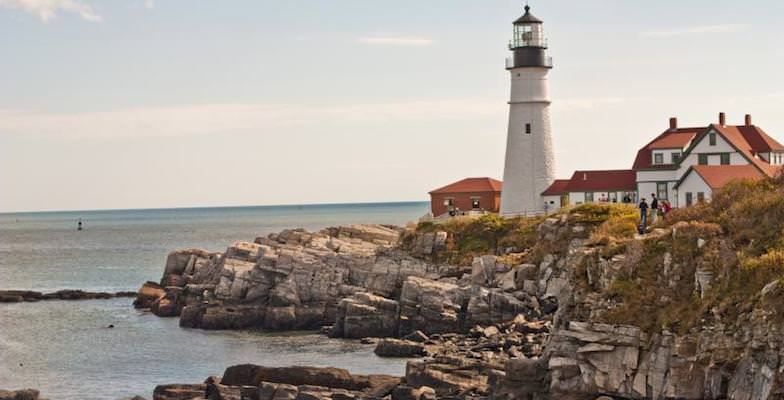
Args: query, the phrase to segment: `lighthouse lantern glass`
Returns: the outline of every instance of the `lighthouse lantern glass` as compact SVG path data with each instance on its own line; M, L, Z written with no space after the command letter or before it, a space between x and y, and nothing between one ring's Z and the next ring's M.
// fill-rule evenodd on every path
M510 47L514 48L523 47L546 47L543 36L542 24L535 23L531 24L518 24L514 25L513 39Z

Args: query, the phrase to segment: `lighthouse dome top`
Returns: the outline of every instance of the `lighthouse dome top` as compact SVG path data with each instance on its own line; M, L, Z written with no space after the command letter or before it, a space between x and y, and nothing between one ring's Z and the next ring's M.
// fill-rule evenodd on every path
M524 9L525 11L524 15L517 19L514 23L514 25L533 24L542 24L542 20L539 19L530 13L530 8L527 4Z

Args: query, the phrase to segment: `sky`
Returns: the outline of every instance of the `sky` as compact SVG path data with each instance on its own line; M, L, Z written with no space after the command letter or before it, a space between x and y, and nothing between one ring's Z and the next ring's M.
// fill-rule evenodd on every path
M524 2L507 0L243 0L221 1L167 0L0 0L0 212L28 211L426 200L428 191L468 176L502 177L508 113L509 76L503 65L514 20L522 14ZM781 73L784 2L773 0L724 1L720 0L529 0L533 13L543 21L555 67L550 72L551 111L558 176L568 178L575 169L629 169L637 149L667 128L668 118L675 115L682 126L705 126L726 111L730 123L741 123L746 112L773 137L784 142L784 79Z

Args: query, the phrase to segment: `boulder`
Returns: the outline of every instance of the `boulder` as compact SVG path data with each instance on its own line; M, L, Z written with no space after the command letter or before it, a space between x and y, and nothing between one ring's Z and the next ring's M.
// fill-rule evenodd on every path
M304 367L300 366L288 367L266 367L249 364L231 366L226 370L220 384L232 386L259 386L264 382L300 386L304 385L317 386L334 389L343 389L351 391L360 391L369 395L383 397L389 393L393 387L400 383L400 378L384 375L351 375L346 369L334 368Z
M152 313L160 317L172 317L179 316L182 310L182 303L184 299L182 299L182 288L178 287L166 287L164 295L155 300L149 308Z
M378 342L374 351L375 354L381 357L418 357L425 356L427 353L425 346L423 344L411 341L395 339L383 339Z
M207 385L205 384L193 384L189 385L181 384L169 384L167 385L159 385L155 387L153 394L153 400L190 400L198 398L204 398Z
M137 294L137 296L133 304L136 309L149 309L159 299L166 295L166 291L162 286L154 282L148 281L142 285Z
M0 390L0 400L38 400L40 395L38 390L30 389L23 389L25 390L10 391L4 390Z
M392 392L391 396L392 400L418 400L435 399L436 394L434 389L426 386L416 388L406 385L400 385L395 388Z
M402 339L419 343L423 343L430 339L429 338L429 337L421 331L417 330L405 336Z
M335 323L330 334L333 337L353 338L374 337L389 337L398 335L398 302L367 293L357 293L351 297L342 300L338 305Z
M407 363L405 380L407 385L417 388L425 386L433 388L439 397L453 396L459 393L470 391L485 393L488 389L488 375L471 363L457 358L442 358L429 361L412 361Z

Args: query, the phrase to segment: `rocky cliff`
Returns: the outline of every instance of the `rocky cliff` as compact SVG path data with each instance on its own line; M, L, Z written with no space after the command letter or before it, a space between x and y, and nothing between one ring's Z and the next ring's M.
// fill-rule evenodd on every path
M505 220L493 216L438 225L422 224L413 231L383 226L355 226L327 229L316 233L294 230L235 244L222 254L189 249L170 254L161 284L146 283L135 303L163 316L180 316L181 326L208 329L262 328L279 330L327 327L331 335L344 338L387 337L380 341L376 353L385 356L421 356L422 360L409 362L406 375L384 395L393 399L446 398L540 399L685 399L784 400L784 244L780 223L784 222L784 199L781 181L732 184L709 203L676 212L645 235L636 235L635 209L613 204L579 206L545 218ZM346 398L346 393L322 390L317 398ZM353 398L367 398L367 393L355 393Z

